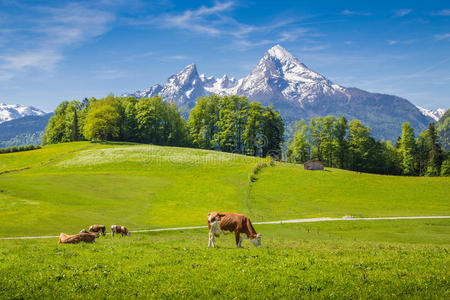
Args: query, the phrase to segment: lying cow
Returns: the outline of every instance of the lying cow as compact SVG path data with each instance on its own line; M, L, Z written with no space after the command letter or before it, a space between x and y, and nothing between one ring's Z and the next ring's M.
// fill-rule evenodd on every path
M106 234L106 227L103 225L99 225L95 224L97 225L92 225L89 227L89 231L90 233L95 232L100 234L101 233L104 237Z
M113 225L111 227L112 236L114 237L115 234L121 234L123 236L131 236L131 232L129 232L127 228L123 226Z
M59 239L58 244L74 244L82 242L89 243L94 243L95 239L99 237L99 233L80 233L73 235L69 235L62 233L61 232Z
M221 233L233 232L235 233L236 245L237 248L241 248L241 243L243 239L249 239L256 246L261 246L261 234L257 234L251 223L250 219L246 216L241 214L231 213L224 213L212 212L208 214L208 219L209 239L208 248L212 245L213 249L215 246L214 237L219 237Z

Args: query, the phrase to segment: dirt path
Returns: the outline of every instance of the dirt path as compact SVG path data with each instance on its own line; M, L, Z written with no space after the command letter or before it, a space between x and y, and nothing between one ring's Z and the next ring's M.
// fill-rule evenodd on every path
M336 221L353 221L376 220L390 220L425 219L445 219L450 218L450 216L414 216L410 217L387 217L365 218L344 217L342 218L319 218L299 219L283 220L277 221L257 222L252 223L258 225L272 224L305 223L313 222ZM138 230L130 231L135 233L144 232L176 231L179 230L187 230L207 228L207 226L192 226L190 227L162 228L156 229L150 229ZM32 239L58 238L60 236L30 236L28 237L0 237L0 240L9 240Z

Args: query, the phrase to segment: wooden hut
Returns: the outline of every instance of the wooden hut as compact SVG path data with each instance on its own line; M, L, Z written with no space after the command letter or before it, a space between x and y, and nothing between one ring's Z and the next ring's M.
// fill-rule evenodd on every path
M304 163L304 169L307 170L324 170L324 166L325 166L323 162L316 160L311 160Z

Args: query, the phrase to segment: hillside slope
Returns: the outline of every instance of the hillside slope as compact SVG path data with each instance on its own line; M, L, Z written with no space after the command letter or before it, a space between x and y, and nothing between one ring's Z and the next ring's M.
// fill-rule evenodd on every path
M234 211L248 214L255 220L271 220L319 216L340 217L347 215L366 217L387 216L450 215L450 178L416 178L372 175L332 169L327 172L305 172L302 167L279 163L272 167L263 168L249 191L249 174L256 165L264 161L256 158L212 151L122 143L98 144L83 142L46 146L39 150L0 155L0 171L15 170L32 167L26 170L0 174L0 236L55 234L62 232L76 232L92 223L124 224L133 229L199 225L205 224L205 215L210 211Z

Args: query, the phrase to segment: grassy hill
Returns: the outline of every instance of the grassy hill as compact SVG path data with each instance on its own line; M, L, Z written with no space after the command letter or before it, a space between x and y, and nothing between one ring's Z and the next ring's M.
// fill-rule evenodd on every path
M450 215L450 178L415 178L362 174L334 169L323 172L304 171L302 167L278 163L273 167L267 167L258 172L257 179L249 191L249 175L257 164L266 161L256 158L211 151L120 143L95 144L83 142L47 146L40 150L0 155L0 172L26 168L30 169L0 175L0 236L12 236L24 234L56 234L62 231L77 231L90 223L125 224L133 229L178 226L203 225L208 211L237 211L248 214L255 220L274 220L317 216L340 217L347 215L362 217L432 215Z
M120 143L95 144L84 142L48 146L38 150L20 153L4 154L0 155L0 171L30 168L26 170L0 175L0 236L12 236L24 234L56 234L62 231L77 231L90 223L125 224L133 229L178 226L203 225L208 211L237 211L248 214L255 220L277 220L293 218L326 216L335 217L350 215L361 217L435 215L450 215L450 187L448 178L413 178L362 174L334 169L323 172L304 171L302 167L279 163L272 167L267 167L258 172L257 179L249 191L249 175L254 167L265 160L246 156L211 151Z
M205 229L152 233L135 233L129 238L101 237L92 245L56 245L56 239L24 240L0 240L0 298L47 298L51 297L110 298L150 297L155 298L328 298L385 298L395 296L410 298L448 298L450 219L424 220L352 221L274 225L256 225L256 231L263 233L263 248L253 248L248 241L243 244L245 249L235 250L232 236L221 237L217 242L218 249L207 249L207 233ZM125 143L98 143L78 142L47 146L37 150L0 155L0 237L15 236L54 235L61 232L75 233L93 223L124 224L132 230L197 225L204 225L208 211L236 211L250 215L252 220L265 221L309 217L339 217L349 215L360 217L450 215L450 178L423 178L371 175L333 169L322 172L304 171L301 165L277 163L271 167L267 160L220 152ZM258 172L256 181L250 184L249 176L258 163L269 164Z

